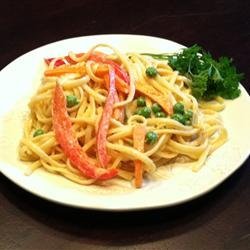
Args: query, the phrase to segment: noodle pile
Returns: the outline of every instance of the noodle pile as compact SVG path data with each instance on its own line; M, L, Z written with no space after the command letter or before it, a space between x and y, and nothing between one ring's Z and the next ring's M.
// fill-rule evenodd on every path
M118 172L118 177L131 181L135 176L135 160L141 161L143 168L143 177L157 173L157 169L162 166L184 165L196 172L200 169L209 155L226 141L227 133L217 113L224 108L223 99L219 98L209 102L199 102L191 95L190 80L171 69L167 62L154 59L150 57L136 53L122 54L114 48L108 45L102 44L94 47L85 54L79 55L70 52L68 58L75 63L71 66L66 58L53 58L47 67L47 72L62 68L68 65L74 68L81 68L82 72L69 72L64 74L52 75L44 74L41 84L36 93L29 102L30 113L24 124L24 134L20 144L19 151L20 159L29 163L30 173L39 168L43 168L49 172L63 176L74 182L85 185L98 181L83 175L81 171L67 158L55 135L53 120L52 104L56 83L61 86L65 96L75 96L78 101L73 107L67 107L67 112L70 118L74 135L79 143L83 153L87 155L89 162L94 166L100 166L97 154L97 132L103 112L109 89L104 78L98 75L98 67L106 63L93 61L89 56L95 53L97 47L107 47L114 52L105 56L110 60L114 62L127 72L129 77L129 85L126 93L117 91L119 97L114 104L113 114L109 124L106 147L110 159L106 168L115 168ZM153 144L145 143L143 152L134 147L133 134L134 129L138 124L145 127L146 132L151 131L157 134L158 140ZM191 110L193 114L190 124L185 125L172 118L169 110L163 108L164 101L168 107L172 107L177 103L182 103L186 110ZM143 97L148 108L158 101L167 117L157 117L152 113L149 118L136 113L138 97ZM145 70L152 66L157 69L157 77L148 77ZM38 136L34 136L36 129L40 129L44 132ZM64 61L64 65L56 66L59 60Z

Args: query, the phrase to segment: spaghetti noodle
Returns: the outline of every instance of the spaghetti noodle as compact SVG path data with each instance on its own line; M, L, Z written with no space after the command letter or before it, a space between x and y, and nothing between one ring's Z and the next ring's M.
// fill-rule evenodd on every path
M191 94L189 79L181 75L170 67L167 62L154 59L149 56L133 53L122 54L117 49L105 44L99 44L90 49L87 53L76 54L71 52L65 57L46 59L47 66L41 84L36 93L31 99L29 105L30 113L25 122L24 131L19 150L20 159L29 163L30 173L38 168L43 168L47 171L64 176L74 182L85 185L116 177L123 178L130 181L135 178L135 187L141 187L143 178L156 172L160 166L175 165L184 165L196 172L200 169L209 155L227 141L227 132L218 116L218 112L224 108L223 99L218 98L210 102L198 102ZM95 49L99 47L105 47L112 50L113 54L105 54ZM156 72L148 73L151 68Z

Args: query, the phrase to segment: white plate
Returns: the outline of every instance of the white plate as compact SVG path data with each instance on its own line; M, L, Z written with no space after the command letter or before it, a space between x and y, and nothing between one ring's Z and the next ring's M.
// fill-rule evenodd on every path
M4 68L0 74L0 83L1 87L0 98L0 170L5 176L24 189L38 196L58 203L76 207L114 211L125 210L146 209L155 207L170 206L188 201L204 194L219 184L237 170L248 157L250 148L250 113L250 98L242 86L242 95L234 101L227 101L226 108L222 113L224 124L229 133L229 141L211 155L204 166L198 173L182 168L176 168L166 173L167 179L147 182L141 189L134 189L129 182L121 181L114 181L105 187L95 186L82 186L71 182L63 177L51 174L41 169L37 170L30 176L24 176L25 164L18 160L17 148L23 132L23 119L28 110L26 105L40 83L39 80L42 74L43 64L43 58L68 54L69 51L79 52L86 51L96 43L109 43L124 52L132 51L157 53L162 52L171 52L179 50L183 46L168 40L153 37L132 35L97 35L64 40L44 46L29 52L18 58Z

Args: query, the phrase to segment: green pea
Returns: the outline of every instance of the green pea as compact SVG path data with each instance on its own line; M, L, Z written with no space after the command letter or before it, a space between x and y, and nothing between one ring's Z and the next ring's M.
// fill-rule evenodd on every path
M161 106L157 103L154 103L151 108L154 113L156 113L162 111L162 110Z
M136 114L139 115L146 117L144 118L149 118L151 115L151 111L149 107L144 107L137 109Z
M147 67L146 71L146 75L149 77L155 77L158 73L156 68L152 66L148 67Z
M174 105L173 109L174 113L179 114L184 114L184 105L182 103L178 102Z
M146 143L148 144L152 144L156 143L158 139L158 135L154 132L153 131L149 131L148 133L147 131L146 138Z
M137 107L142 107L146 106L146 102L144 98L143 97L139 97L137 100Z
M184 126L186 122L186 120L182 114L176 113L172 115L171 118L183 124Z
M184 116L187 120L191 120L193 116L193 112L191 110L187 110L184 114Z
M42 129L38 129L33 133L33 137L39 136L43 134L44 134L44 130Z
M165 118L166 116L167 115L163 112L157 112L156 114L155 112L155 117L160 118Z
M79 102L77 99L77 97L73 95L67 95L66 98L67 103L67 107L70 108L78 104Z

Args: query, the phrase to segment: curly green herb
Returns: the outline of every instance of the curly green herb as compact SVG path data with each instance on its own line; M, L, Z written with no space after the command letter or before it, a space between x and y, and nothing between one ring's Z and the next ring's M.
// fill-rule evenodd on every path
M190 86L192 91L192 95L198 99L202 99L209 100L214 98L220 96L226 99L233 99L237 98L240 94L239 83L243 78L243 73L238 73L235 67L232 63L232 59L225 57L221 57L217 60L214 59L211 54L207 52L201 47L197 45L193 45L191 47L183 49L180 53L176 54L145 54L151 56L156 59L164 60L168 60L169 65L175 70L179 70L180 74L184 75L191 80Z

